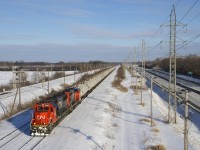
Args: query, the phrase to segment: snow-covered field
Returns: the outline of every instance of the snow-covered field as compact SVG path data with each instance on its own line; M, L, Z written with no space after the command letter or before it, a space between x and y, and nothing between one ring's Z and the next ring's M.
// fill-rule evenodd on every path
M133 90L129 88L131 83L131 79L130 75L126 70L126 79L122 84L129 89L127 93L123 93L112 87L111 83L114 79L116 72L116 70L108 76L80 105L57 126L50 135L44 138L38 137L31 137L29 134L29 128L20 128L21 125L30 121L32 111L28 110L20 114L16 115L16 117L0 122L0 149L31 149L38 141L42 140L34 149L43 149L76 150L136 150L147 149L148 146L159 145L157 144L163 145L169 150L183 150L183 121L180 117L177 124L167 124L166 122L167 106L165 101L160 97L160 93L153 93L153 119L155 124L154 128L150 126L150 122L144 122L149 119L150 109L150 90L143 91L143 98L144 106L140 105L140 93L135 94ZM189 139L190 143L189 150L198 150L200 145L200 136L198 128L199 128L198 124L192 124L190 121ZM16 131L15 135L19 134L18 138L14 138L11 143L5 144L12 138L4 136L16 129L20 129ZM193 111L192 116L193 119L197 118L197 123L199 114ZM158 92L162 92L160 89L154 89Z
M0 85L4 85L8 84L13 80L14 74L12 71L0 71ZM28 71L26 72L27 76L27 81L31 81L32 83L33 79L33 74L38 72L34 71L36 72L32 71ZM67 75L72 74L75 72L73 71L65 71L66 76ZM55 73L55 71L50 71L49 74L50 77L54 75ZM46 77L48 76L48 72L44 72ZM40 72L37 74L39 75L42 73Z

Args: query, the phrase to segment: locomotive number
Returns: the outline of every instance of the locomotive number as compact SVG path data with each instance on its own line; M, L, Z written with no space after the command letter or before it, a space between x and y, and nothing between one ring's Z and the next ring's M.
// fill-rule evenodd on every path
M45 119L45 116L37 116L37 118L38 120Z

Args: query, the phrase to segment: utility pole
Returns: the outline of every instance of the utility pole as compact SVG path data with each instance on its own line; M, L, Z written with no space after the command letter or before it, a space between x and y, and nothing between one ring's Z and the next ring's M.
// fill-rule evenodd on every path
M15 103L17 96L18 92L18 88L17 87L16 92L13 104L11 110L11 114L12 114L15 104Z
M54 65L51 65L51 78L53 75L52 76L53 73L53 69Z
M185 113L184 128L184 150L188 150L188 90L185 90Z
M66 85L65 84L65 71L63 66L62 64L62 68L64 80L64 89Z
M153 106L152 105L153 97L152 93L153 89L153 76L151 76L151 128L153 125Z
M75 67L74 69L74 84L75 82ZM77 67L76 65L76 69L77 71Z
M134 48L134 70L136 74L136 48ZM135 73L136 82L135 80L135 88L137 92L137 77Z
M128 67L131 69L129 69L131 72L131 87L135 87L134 86L133 82L134 84L133 79L133 71L134 61L132 63L130 60L130 66L132 67ZM134 59L134 57L132 58Z
M37 67L37 76L36 74L37 78L36 76L37 80L36 78L37 81L35 82L39 83L39 71Z
M142 104L143 93L142 92L142 83L143 85L142 80L143 80L142 77L143 78L141 74L141 104Z
M142 59L143 59L142 63L143 67L142 66L143 72L143 76L145 79L145 42L146 41L142 40Z
M143 84L143 78L145 78L145 43L143 39L142 41L142 67L141 80L141 102L142 104L143 92L142 94L143 90L142 92Z
M21 104L21 89L22 77L22 73L24 73L24 71L20 71L19 68L20 67L13 67L13 73L15 78L12 80L14 80L13 87L18 88L16 90L16 94L14 100L14 101L11 112L12 113L15 103L17 96L18 92L19 94L19 105L18 106L21 110L22 105Z
M45 77L45 70L43 68L42 73L42 87L44 87Z
M50 93L49 82L49 68L48 71L48 95Z
M22 80L21 73L23 72L19 71L19 82L18 86L19 92L19 108L21 109L22 108L21 101L21 78Z

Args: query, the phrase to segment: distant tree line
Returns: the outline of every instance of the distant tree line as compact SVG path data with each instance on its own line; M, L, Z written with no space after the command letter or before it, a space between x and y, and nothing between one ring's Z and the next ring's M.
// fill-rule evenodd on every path
M74 70L85 71L95 69L102 68L109 65L111 63L99 61L80 62L65 62L61 61L56 63L42 62L31 62L17 61L13 62L5 61L0 61L0 71L12 71L12 67L14 66L18 66L21 69L31 71L43 70L44 69L49 70L49 69L53 71L58 71L67 70L65 71ZM117 63L113 63L110 65L114 65Z
M117 64L115 63L110 63L99 61L79 62L67 62L69 63L61 62L56 63L38 62L22 62L24 61L16 62L7 62L1 61L0 64L0 71L12 71L12 67L14 66L18 66L19 67L18 70L23 71L24 71L23 76L21 76L21 86L26 86L30 85L44 81L51 80L63 77L64 75L64 71L87 72L85 71L87 71L99 69L102 70L102 69L112 65L112 66ZM4 88L6 90L11 90L13 85L13 81L11 79L10 83L9 83L5 85L0 85L0 92L2 92ZM50 77L48 78L45 74L42 78L43 75L41 74L48 71L55 71L55 73ZM33 71L32 80L33 81L29 81L27 80L28 76L27 71Z
M187 56L183 58L177 58L176 64L177 68L177 73L182 74L186 74L184 75L188 74L198 77L200 77L200 56L194 55L190 55L188 56ZM155 67L163 69L165 71L169 71L169 58L164 58L166 59L157 59L154 61L150 63L148 63L148 66L150 66L150 68Z

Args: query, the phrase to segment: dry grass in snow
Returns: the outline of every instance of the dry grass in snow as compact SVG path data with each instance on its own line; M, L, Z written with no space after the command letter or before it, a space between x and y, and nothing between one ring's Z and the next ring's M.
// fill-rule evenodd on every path
M159 144L159 145L152 146L148 146L147 149L148 150L166 150L166 149L163 145Z
M159 133L161 131L157 128L154 128L150 130L155 133Z
M128 92L128 89L121 84L121 83L125 78L125 71L123 67L121 66L120 66L117 71L117 73L113 82L112 81L112 86L117 89L121 91L122 92Z
M146 103L142 102L137 105L139 105L143 106L144 108L145 104Z
M144 118L139 120L142 122L145 122L150 123L151 121L152 120L148 118ZM153 126L156 126L156 124L153 120L152 122Z

